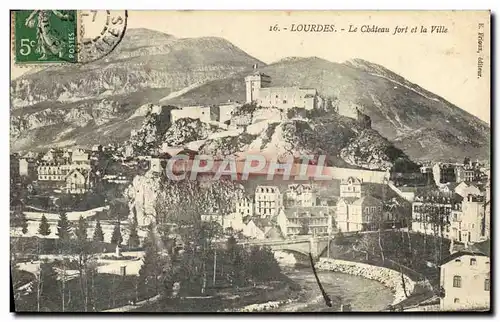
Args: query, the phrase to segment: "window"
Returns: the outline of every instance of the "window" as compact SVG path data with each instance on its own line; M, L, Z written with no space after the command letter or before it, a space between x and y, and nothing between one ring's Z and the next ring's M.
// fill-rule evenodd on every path
M459 298L454 298L454 303L459 303Z
M470 260L470 264L471 266L476 265L477 262L475 258L471 258Z
M287 102L287 100L283 100L283 104L286 104Z
M484 290L486 291L490 291L490 280L488 277L486 280L485 278L484 285Z
M457 288L461 288L461 276L459 276L455 275L453 278L453 287Z

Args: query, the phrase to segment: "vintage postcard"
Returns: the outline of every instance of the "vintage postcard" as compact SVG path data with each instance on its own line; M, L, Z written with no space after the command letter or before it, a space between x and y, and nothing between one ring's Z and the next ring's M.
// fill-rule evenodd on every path
M490 65L491 34L490 11L152 11L101 10L11 10L10 155L10 263L15 312L370 312L467 311L490 312L490 206Z

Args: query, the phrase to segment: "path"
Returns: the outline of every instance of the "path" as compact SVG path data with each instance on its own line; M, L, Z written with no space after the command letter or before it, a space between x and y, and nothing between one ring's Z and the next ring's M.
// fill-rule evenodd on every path
M153 304L157 302L160 298L160 294L153 297L142 301L137 302L134 306L131 304L116 308L102 311L100 312L107 312L111 313L122 312L127 312L138 309L143 306L147 304Z

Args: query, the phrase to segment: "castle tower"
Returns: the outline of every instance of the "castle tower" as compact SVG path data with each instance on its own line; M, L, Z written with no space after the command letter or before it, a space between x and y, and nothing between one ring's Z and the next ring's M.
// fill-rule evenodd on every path
M259 92L260 88L270 87L271 82L271 77L257 71L252 74L245 77L246 89L246 103L250 103L259 100ZM254 69L257 67L254 65Z

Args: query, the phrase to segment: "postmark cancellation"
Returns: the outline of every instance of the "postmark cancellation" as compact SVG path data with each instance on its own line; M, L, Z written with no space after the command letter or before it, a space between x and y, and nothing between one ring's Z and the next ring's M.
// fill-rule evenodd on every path
M120 43L125 33L127 24L127 11L123 10L17 10L11 12L12 57L16 66L26 66L54 64L82 64L98 60L110 54Z

